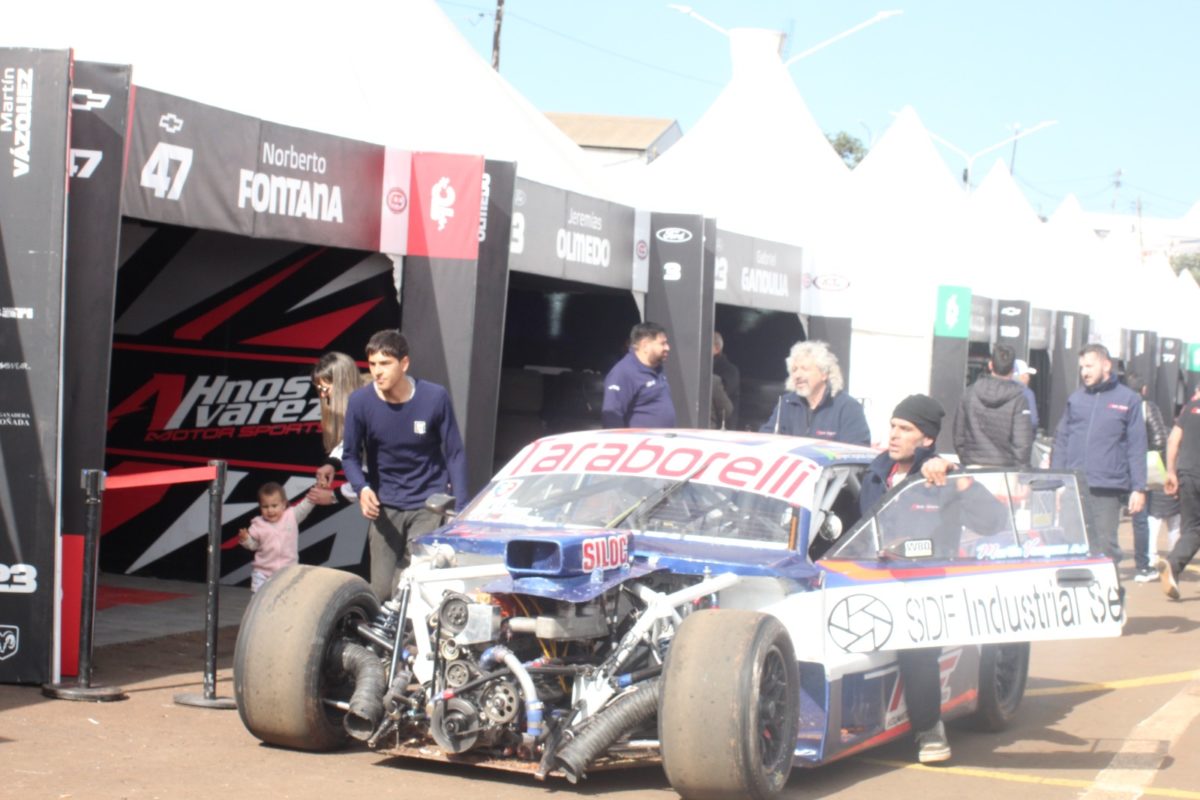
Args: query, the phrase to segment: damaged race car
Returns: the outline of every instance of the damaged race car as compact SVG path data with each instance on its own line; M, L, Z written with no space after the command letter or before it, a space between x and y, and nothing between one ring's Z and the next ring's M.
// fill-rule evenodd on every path
M940 647L943 716L971 716L982 729L998 730L1011 721L1023 697L1032 640L1119 636L1126 616L1114 566L1089 539L1077 476L1069 472L981 470L956 474L941 488L914 478L894 488L865 515L859 509L860 480L876 453L868 448L780 436L717 431L629 430L573 433L539 439L525 448L447 525L410 543L412 558L393 596L381 604L361 578L331 569L299 566L282 571L258 590L243 619L234 659L235 694L242 722L262 742L307 750L331 750L354 740L387 753L579 779L591 771L659 760L671 784L683 797L772 797L782 790L793 766L817 766L910 733L896 653L907 648Z

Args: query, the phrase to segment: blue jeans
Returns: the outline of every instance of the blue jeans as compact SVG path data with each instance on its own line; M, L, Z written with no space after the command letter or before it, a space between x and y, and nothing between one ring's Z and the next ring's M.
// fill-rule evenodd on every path
M1135 569L1140 572L1150 570L1149 555L1149 533L1148 510L1144 509L1131 517L1133 532Z

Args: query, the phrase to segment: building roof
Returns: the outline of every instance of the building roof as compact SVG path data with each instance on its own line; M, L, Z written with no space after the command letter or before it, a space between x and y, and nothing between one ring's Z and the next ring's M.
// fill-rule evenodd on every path
M672 141L682 136L676 120L660 118L574 113L547 112L546 117L581 147L645 151L669 133Z

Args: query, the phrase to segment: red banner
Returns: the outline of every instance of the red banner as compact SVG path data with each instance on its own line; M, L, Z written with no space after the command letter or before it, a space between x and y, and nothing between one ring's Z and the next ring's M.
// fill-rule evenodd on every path
M478 252L481 190L484 161L482 157L431 153L414 153L412 162L409 221L408 254L426 257L475 260Z

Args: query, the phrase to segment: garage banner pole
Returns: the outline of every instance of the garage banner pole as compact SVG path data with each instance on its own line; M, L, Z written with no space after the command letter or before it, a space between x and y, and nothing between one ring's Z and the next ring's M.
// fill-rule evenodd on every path
M227 467L226 461L216 460L207 463L216 470L209 489L209 515L206 614L205 665L203 680L204 690L202 696L191 693L179 693L173 698L177 704L219 709L236 709L234 699L227 697L216 697L216 657L219 609L218 581L220 577L221 529L221 514Z
M100 533L101 508L105 474L102 470L84 469L80 480L85 494L84 525L84 547L82 571L82 584L79 638L79 661L76 680L73 684L59 683L44 685L42 691L45 696L58 699L99 702L127 699L126 695L120 687L110 686L95 686L91 685L93 633L95 610L98 542Z

